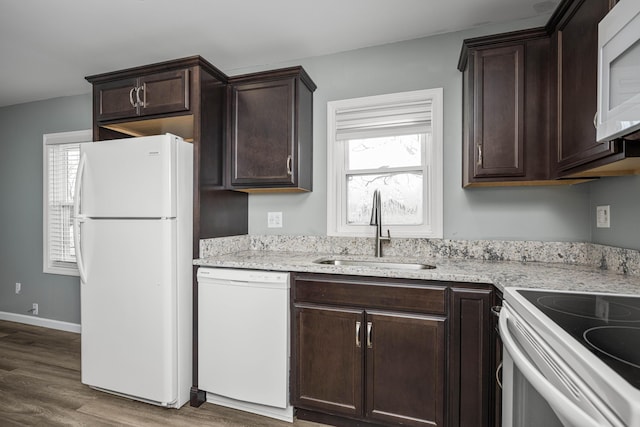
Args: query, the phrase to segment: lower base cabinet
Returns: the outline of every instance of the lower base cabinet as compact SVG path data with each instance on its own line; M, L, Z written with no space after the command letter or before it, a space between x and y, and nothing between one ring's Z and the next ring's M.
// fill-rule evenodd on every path
M403 315L380 312L366 313L368 335L366 353L366 395L365 417L378 422L416 426L442 426L444 419L444 378L445 366L444 353L446 319L441 317L432 317L414 314Z
M494 304L494 290L463 287L452 287L450 296L449 364L449 404L450 426L494 426L492 419L495 415L494 374L494 335L491 308Z
M298 362L296 376L297 389L296 404L298 405L350 416L361 416L363 404L361 387L364 361L361 347L362 337L361 325L363 312L359 310L353 310L302 306L297 304L294 310L297 329L297 339L296 354Z
M346 426L380 425L385 426L463 426L476 427L493 425L495 412L493 382L494 337L490 312L495 292L491 285L457 284L448 287L446 282L434 282L311 274L295 274L292 286L292 403L298 410L298 418Z
M444 347L445 318L409 314L397 314L380 311L374 312L296 305L295 316L298 327L298 391L298 404L323 409L334 413L357 417L365 417L370 420L414 426L441 426L443 421Z

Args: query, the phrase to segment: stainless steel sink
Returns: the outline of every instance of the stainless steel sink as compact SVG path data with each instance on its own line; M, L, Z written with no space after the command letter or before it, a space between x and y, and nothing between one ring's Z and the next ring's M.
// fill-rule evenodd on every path
M416 270L435 269L435 265L424 264L420 263L388 262L384 261L354 260L327 259L315 260L314 263L327 265L346 266L371 267L376 268L395 269Z

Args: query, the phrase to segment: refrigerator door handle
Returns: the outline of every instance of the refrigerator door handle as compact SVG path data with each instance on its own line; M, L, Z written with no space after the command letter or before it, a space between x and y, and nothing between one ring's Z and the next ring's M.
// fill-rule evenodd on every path
M73 222L74 226L74 240L76 251L76 259L78 270L80 275L81 283L86 283L86 272L82 256L82 252L80 234L80 225L84 218L80 213L81 205L81 189L84 170L86 162L86 154L83 153L80 160L76 177L74 193L74 218Z

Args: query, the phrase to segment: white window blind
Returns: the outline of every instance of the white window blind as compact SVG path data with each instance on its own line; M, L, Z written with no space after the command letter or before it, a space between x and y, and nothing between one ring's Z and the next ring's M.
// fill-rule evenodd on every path
M79 159L79 143L91 139L91 131L79 131L54 134L47 134L43 136L44 150L43 217L43 235L44 239L43 252L44 272L50 273L76 275L77 271L73 230L73 209L75 180Z
M420 99L416 100L395 100L385 104L347 108L340 108L335 111L336 140L360 139L385 136L424 133L428 132L431 126L432 106L432 99Z

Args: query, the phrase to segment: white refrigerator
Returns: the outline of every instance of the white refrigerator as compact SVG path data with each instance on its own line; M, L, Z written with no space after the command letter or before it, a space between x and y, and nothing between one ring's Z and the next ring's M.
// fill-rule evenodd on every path
M76 255L81 281L81 382L94 388L162 406L178 408L188 401L192 375L192 252L193 146L172 134L154 136L85 143L81 144L80 157L76 181L74 232Z

